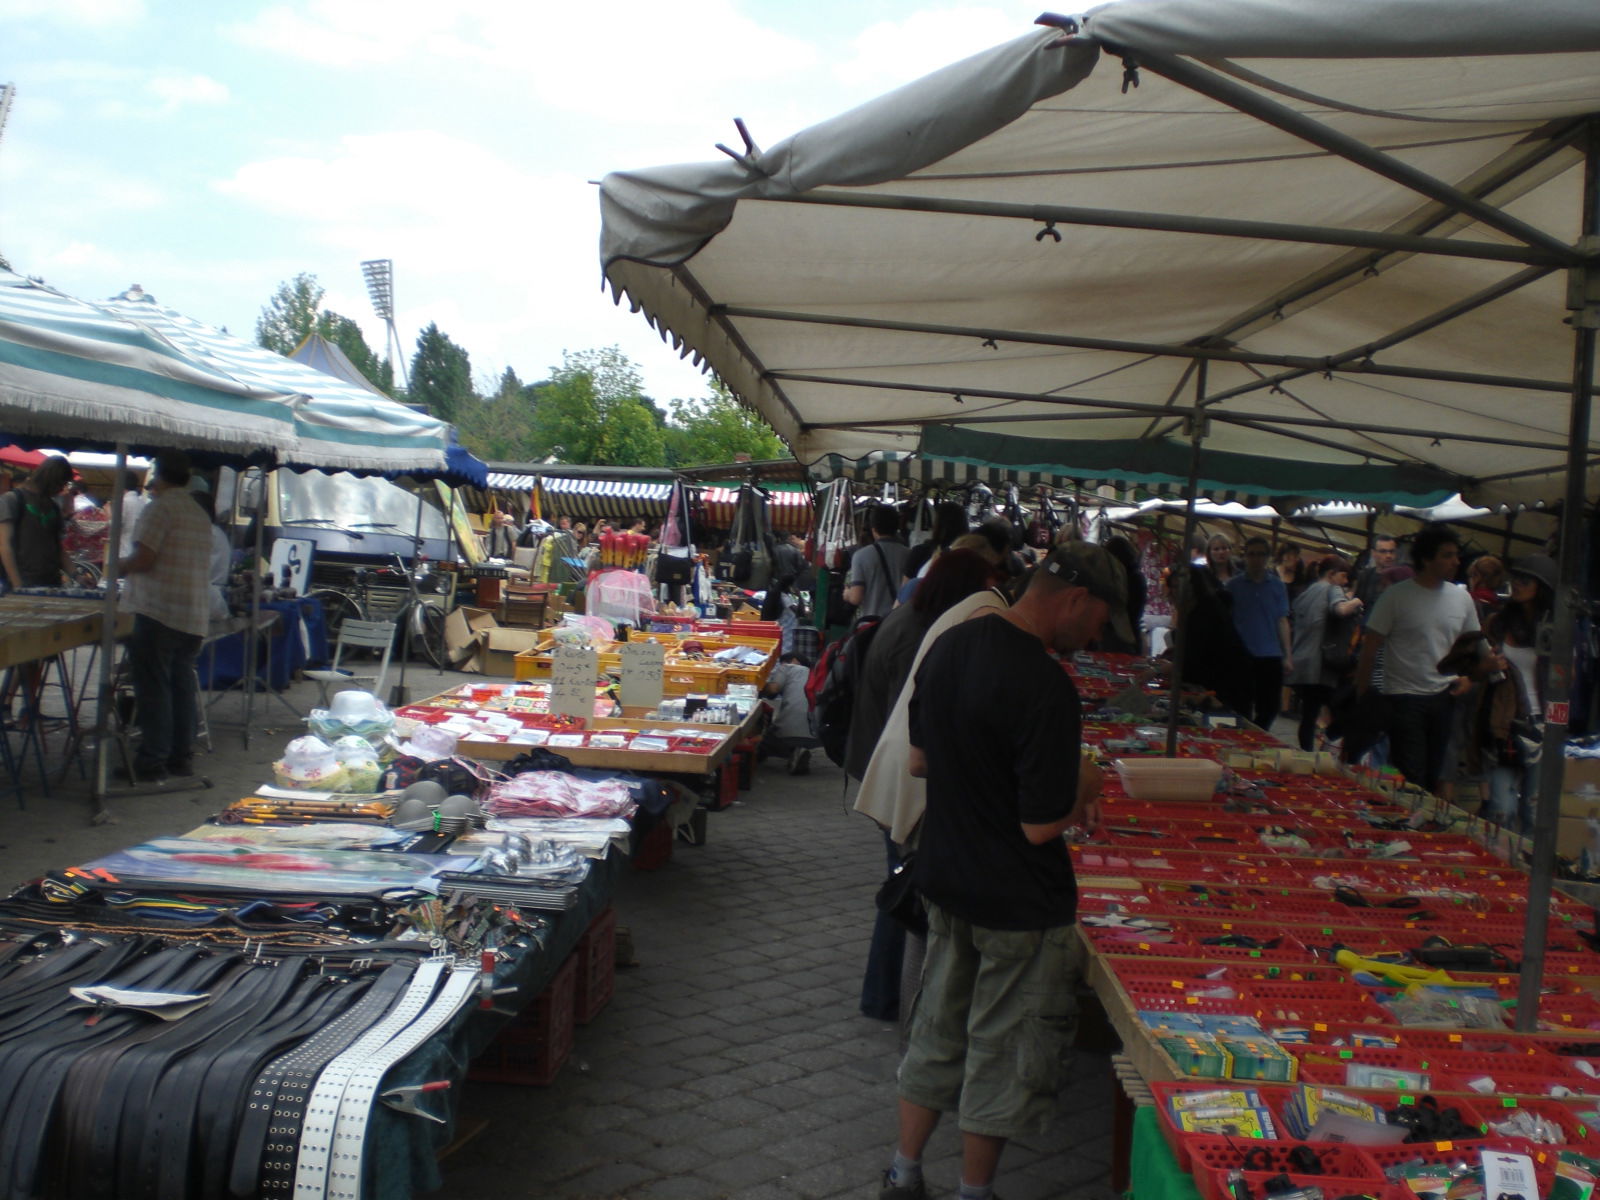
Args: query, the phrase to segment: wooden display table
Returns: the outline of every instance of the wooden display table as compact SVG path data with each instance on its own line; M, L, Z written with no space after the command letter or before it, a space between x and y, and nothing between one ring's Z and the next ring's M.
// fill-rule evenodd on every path
M717 744L708 752L672 751L642 751L627 749L553 746L545 747L579 767L625 771L644 774L713 775L727 762L737 747L751 735L758 710L754 708L749 716L738 725L695 723L636 717L609 718L593 717L585 722L584 731L628 730L637 731L664 728L693 728L698 733L717 736ZM536 748L526 743L468 738L459 740L456 751L464 756L490 761L507 761ZM405 707L412 709L426 708L453 696L453 692L441 694Z
M79 647L99 643L103 628L104 602L91 599L13 594L0 597L0 669L51 657ZM133 616L119 609L117 620L117 638L125 638L132 632Z

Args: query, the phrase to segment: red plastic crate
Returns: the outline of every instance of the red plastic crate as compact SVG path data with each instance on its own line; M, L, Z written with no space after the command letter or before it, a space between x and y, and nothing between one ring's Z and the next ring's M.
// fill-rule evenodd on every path
M634 870L654 870L664 866L672 857L674 837L671 825L665 820L659 820L640 838L633 853L632 866Z
M1339 1177L1328 1175L1304 1175L1290 1171L1286 1176L1297 1187L1320 1187L1323 1195L1329 1197L1356 1195L1377 1200L1416 1200L1415 1194L1398 1186L1379 1182L1370 1175L1358 1177ZM1212 1178L1209 1184L1200 1182L1200 1172L1195 1172L1197 1187L1203 1197L1215 1199L1228 1196L1227 1170L1210 1173ZM1266 1182L1279 1178L1281 1173L1268 1171L1248 1171L1242 1173L1252 1196L1266 1196Z
M1513 1097L1488 1097L1479 1101L1479 1110L1488 1122L1503 1121L1517 1109L1525 1109L1547 1118L1560 1126L1567 1135L1564 1143L1592 1155L1600 1151L1600 1131L1590 1126L1578 1116L1577 1109L1561 1101L1553 1099L1542 1100ZM1488 1136L1496 1136L1491 1129Z
M1499 1081L1504 1074L1522 1078L1532 1076L1546 1078L1564 1085L1576 1093L1585 1084L1598 1088L1600 1084L1577 1071L1556 1055L1545 1053L1499 1053L1457 1048L1423 1051L1425 1057L1438 1064L1439 1069L1463 1080L1487 1074Z
M1437 1090L1437 1081L1447 1076L1441 1067L1432 1066L1426 1054L1405 1048L1301 1046L1286 1047L1300 1060L1300 1077L1304 1082L1341 1088L1353 1088L1347 1081L1348 1067L1352 1064L1363 1064L1421 1072L1429 1078L1429 1090Z
M578 964L575 982L574 1019L578 1025L587 1025L596 1017L613 995L615 976L615 948L617 920L614 908L607 906L591 923L578 943L573 955Z
M1293 1169L1290 1154L1306 1144L1292 1141L1241 1140L1189 1134L1185 1139L1191 1158L1191 1169L1202 1200L1231 1200L1226 1187L1227 1174L1241 1166L1248 1155L1253 1162L1260 1162L1265 1173L1275 1173ZM1382 1172L1353 1146L1330 1145L1315 1151L1326 1174L1340 1179L1382 1181ZM1366 1192L1367 1188L1357 1188L1356 1192Z
M1251 1088L1258 1093L1280 1127L1283 1102L1297 1090L1293 1085L1255 1083L1251 1081L1211 1080L1207 1081L1151 1081L1149 1086L1155 1101L1159 1126L1180 1170L1189 1171L1192 1165L1189 1144L1193 1139L1216 1136L1203 1134L1185 1134L1171 1122L1168 1099L1173 1093ZM1259 1139L1242 1139L1248 1144L1255 1144Z
M1253 981L1247 985L1249 992L1264 1005L1276 1001L1294 1002L1312 1006L1320 1002L1360 1002L1368 999L1364 989L1344 980L1300 980L1268 979Z
M1539 1195L1547 1195L1553 1183L1555 1162L1553 1156L1547 1156L1548 1162L1539 1162L1541 1149L1513 1137L1468 1142L1408 1143L1390 1146L1364 1146L1358 1151L1368 1158L1381 1177L1388 1167L1414 1161L1418 1159L1428 1163L1475 1162L1483 1151L1504 1151L1527 1155L1535 1160L1534 1167ZM1408 1191L1402 1194L1413 1195Z
M1406 1028L1402 1030L1401 1044L1422 1050L1433 1051L1473 1051L1501 1056L1530 1055L1542 1056L1547 1053L1547 1046L1534 1035L1524 1035L1508 1030Z
M577 955L568 956L542 994L525 1010L509 1023L471 1065L467 1077L474 1082L515 1084L526 1086L549 1086L570 1054L575 1039L574 1008L578 967Z
M1315 1029L1319 1026L1333 1025L1388 1024L1388 1014L1371 1002L1363 999L1339 1000L1309 996L1304 1000L1280 997L1257 999L1262 1024L1305 1026Z
M1239 998L1232 999L1200 997L1177 991L1129 991L1130 999L1136 1010L1167 1012L1187 1012L1224 1015L1254 1016L1255 1006L1251 1000Z
M1095 938L1091 933L1091 941L1102 955L1127 958L1174 959L1192 959L1200 957L1198 949L1186 939L1181 938L1168 942L1152 942L1129 939Z

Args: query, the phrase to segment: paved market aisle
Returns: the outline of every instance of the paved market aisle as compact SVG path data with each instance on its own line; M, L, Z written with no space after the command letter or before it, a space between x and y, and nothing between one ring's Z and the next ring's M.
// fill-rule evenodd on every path
M768 764L736 808L710 815L707 846L678 845L664 869L628 876L616 901L621 923L631 929L639 966L618 973L615 998L593 1024L579 1029L573 1057L546 1090L470 1084L462 1109L464 1122L489 1121L488 1127L443 1163L446 1198L547 1197L565 1200L781 1200L873 1197L894 1137L895 1028L860 1016L857 1006L875 891L883 866L881 841L867 819L843 811L839 773L826 764L809 777L792 778ZM1049 1133L1008 1147L997 1189L1003 1200L1100 1200L1112 1196L1108 1184L1110 1085L1107 1057L1080 1053L1076 1078ZM951 1197L958 1181L958 1135L949 1121L937 1133L926 1162L931 1196Z

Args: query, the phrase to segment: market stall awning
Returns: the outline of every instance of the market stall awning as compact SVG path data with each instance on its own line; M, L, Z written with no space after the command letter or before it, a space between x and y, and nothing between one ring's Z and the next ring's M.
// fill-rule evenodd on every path
M1094 9L1066 45L1049 29L1000 45L739 160L612 173L602 184L602 258L609 283L766 417L804 462L928 449L921 432L929 424L1064 443L1047 461L1077 469L1078 447L1183 440L1199 394L1205 449L1334 476L1357 498L1411 491L1424 467L1475 502L1555 500L1560 496L1573 358L1566 271L1577 262L1585 132L1600 103L1600 8L1587 0L1554 0L1513 10L1482 0L1300 0L1124 0ZM1207 474L1224 492L1304 494L1296 470L1266 480ZM1600 487L1600 447L1589 430L1590 494Z
M121 441L140 448L174 447L247 457L285 452L298 445L293 392L261 379L236 377L174 344L147 325L0 268L0 428L30 444L112 446Z
M814 504L809 487L799 490L777 487L768 487L763 489L768 494L767 514L772 529L779 533L809 533L814 520ZM713 486L704 488L701 493L705 524L711 528L725 530L731 527L740 489Z
M443 474L447 468L448 424L415 409L204 324L162 305L136 285L100 307L148 328L187 355L234 380L293 396L292 415L295 438L292 452L280 456L281 461L301 466L389 473L420 472Z
M546 519L561 515L577 518L605 518L613 520L627 520L635 517L660 518L665 516L673 484L573 477L548 476L537 479L542 497L542 512ZM523 475L520 484L510 486L529 489L535 481ZM503 476L491 474L491 486L500 486L493 481Z

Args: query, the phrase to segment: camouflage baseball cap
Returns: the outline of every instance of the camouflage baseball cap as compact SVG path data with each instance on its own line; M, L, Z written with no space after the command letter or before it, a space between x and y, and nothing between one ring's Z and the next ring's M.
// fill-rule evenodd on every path
M1083 541L1074 541L1058 546L1052 550L1041 568L1066 583L1083 587L1108 605L1108 623L1119 639L1132 644L1135 640L1128 614L1128 588L1125 568L1101 546Z

